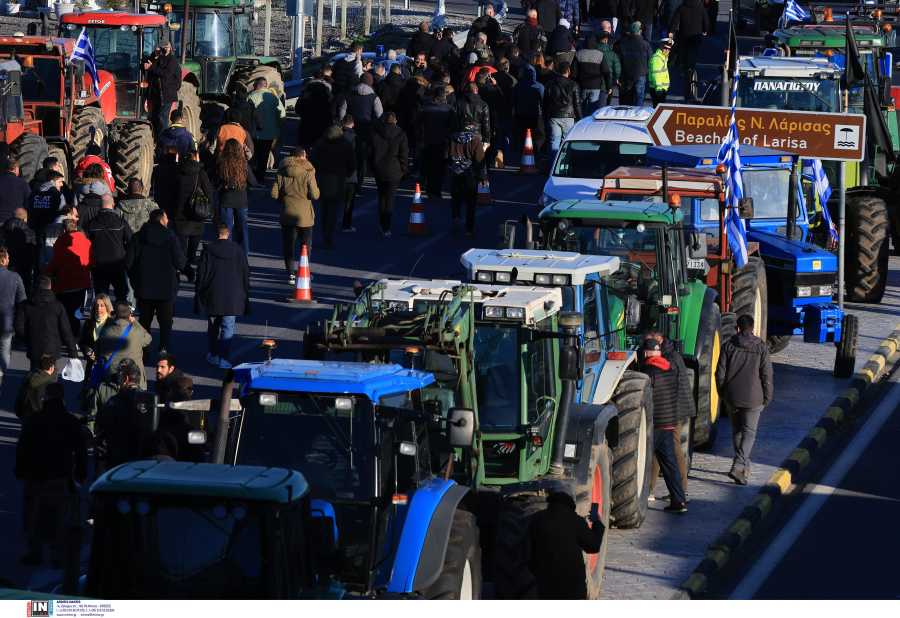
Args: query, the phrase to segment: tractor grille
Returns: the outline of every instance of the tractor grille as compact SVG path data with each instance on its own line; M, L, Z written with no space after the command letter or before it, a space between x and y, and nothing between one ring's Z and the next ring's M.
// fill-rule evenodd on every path
M484 442L483 452L485 467L485 476L489 478L519 478L520 451L523 445L523 440L509 440L511 441Z
M766 269L768 302L777 305L790 304L794 296L795 286L818 285L835 285L837 276L836 272L806 273L795 273L772 268Z

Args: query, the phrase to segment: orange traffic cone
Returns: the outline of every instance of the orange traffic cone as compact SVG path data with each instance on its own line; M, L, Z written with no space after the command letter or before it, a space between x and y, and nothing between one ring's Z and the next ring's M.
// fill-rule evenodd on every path
M535 163L533 143L530 129L526 129L526 134L525 143L521 160L520 168L518 174L523 175L537 175L538 171Z
M478 191L476 203L479 204L493 204L494 202L491 195L489 182L486 178L483 187L481 183L478 183Z
M310 304L316 302L311 293L309 263L306 245L302 245L302 250L297 272L295 288L292 297L287 299L289 303L298 304Z
M416 184L413 202L410 217L409 229L402 235L411 236L431 236L431 233L427 230L421 198L420 184Z

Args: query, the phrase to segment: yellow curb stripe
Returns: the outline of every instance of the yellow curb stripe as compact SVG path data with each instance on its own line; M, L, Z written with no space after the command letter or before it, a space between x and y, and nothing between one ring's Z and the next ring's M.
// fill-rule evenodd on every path
M809 461L810 457L809 450L801 448L796 448L793 452L788 458L788 460L792 460L798 462L799 466L801 469L805 467Z
M836 425L841 423L843 419L844 414L842 409L837 407L830 407L827 412L823 417L823 419L829 419L833 420Z
M729 551L715 550L709 552L705 557L716 562L720 570L729 559Z
M780 487L782 493L786 492L792 481L792 477L791 473L785 470L777 470L770 478L769 483L774 483Z
M874 380L875 375L869 370L863 369L856 375L856 379L860 379L866 382L867 386L871 384ZM884 369L884 364L883 357L879 356L871 358L868 362L876 362L879 366L879 372Z
M762 494L758 494L751 502L749 506L757 508L760 511L761 517L765 517L772 504L772 500L768 495Z
M860 394L858 390L854 388L847 388L840 396L849 400L851 404L851 407L856 405L860 398Z
M688 589L692 591L694 595L695 595L705 589L707 582L707 577L701 573L694 572L679 586L682 588Z
M816 441L819 448L823 445L827 438L827 432L823 428L819 427L815 427L805 436L812 439Z
M739 535L741 539L741 546L751 531L752 525L750 521L745 519L737 519L728 529L729 532L733 532Z

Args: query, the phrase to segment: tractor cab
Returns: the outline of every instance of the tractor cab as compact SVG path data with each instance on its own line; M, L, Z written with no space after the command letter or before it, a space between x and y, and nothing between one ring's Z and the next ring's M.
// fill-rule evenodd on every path
M0 128L2 132L0 140L10 143L23 133L25 125L24 120L25 116L21 84L21 66L16 62L8 60L0 63Z

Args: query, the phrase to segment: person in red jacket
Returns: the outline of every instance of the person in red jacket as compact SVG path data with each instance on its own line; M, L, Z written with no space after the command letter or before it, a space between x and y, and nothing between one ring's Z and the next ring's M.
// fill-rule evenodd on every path
M87 168L92 164L97 163L103 168L104 174L104 178L109 185L110 191L114 196L115 192L115 181L109 165L99 157L102 152L100 147L93 143L88 150L88 155L81 159L76 166L75 171L76 178L82 178Z
M85 299L85 291L91 287L91 271L97 263L92 245L83 232L78 229L76 221L69 219L64 222L64 234L54 243L53 256L46 268L46 272L54 278L52 290L65 309L73 333L79 332L80 319L74 313L81 308Z

